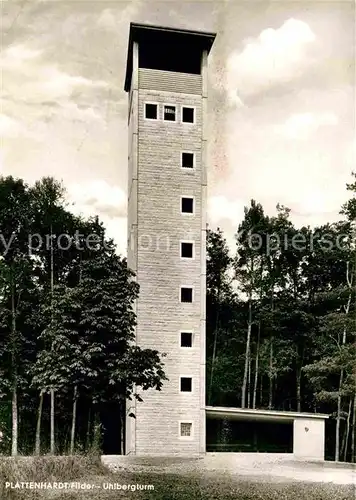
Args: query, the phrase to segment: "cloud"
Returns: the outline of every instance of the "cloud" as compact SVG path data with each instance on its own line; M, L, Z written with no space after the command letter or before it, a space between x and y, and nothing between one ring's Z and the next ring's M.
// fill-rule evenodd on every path
M67 72L54 62L48 60L44 51L24 44L16 44L8 47L3 52L0 62L3 95L2 110L5 115L21 117L21 126L8 118L3 117L1 123L2 137L21 135L31 136L35 140L42 139L47 124L55 118L70 123L74 122L97 123L104 125L104 102L109 84L102 80L94 80L79 74Z
M33 103L42 104L43 101L57 101L68 98L76 91L82 91L93 88L103 88L107 87L107 83L100 81L96 81L90 80L81 76L77 76L71 75L60 70L54 66L44 66L42 67L32 68L27 70L24 83L21 85L19 80L12 79L8 78L6 86L10 92L13 99L17 97L24 99L28 103Z
M64 105L61 105L61 116L69 120L76 121L88 122L88 120L92 121L96 121L104 123L103 117L98 113L97 109L92 107L88 107L80 106L73 102L69 102Z
M102 180L94 180L82 183L74 183L69 186L68 191L68 200L71 205L71 210L73 213L87 217L98 215L100 220L104 225L106 229L106 234L108 238L112 238L115 242L119 253L125 256L127 251L127 195L122 189L117 186L112 186L108 183Z
M0 138L11 137L15 137L19 135L22 131L22 125L16 120L6 115L1 113L0 116Z
M320 127L337 125L338 119L336 115L330 112L326 112L324 113L297 113L290 116L284 124L276 127L276 132L292 139L305 139L317 131Z
M14 99L24 100L28 103L36 103L40 104L44 101L54 101L71 96L73 92L94 89L101 89L109 87L107 82L99 80L92 80L79 75L70 74L62 70L55 64L46 62L42 56L44 55L43 51L35 50L22 44L9 46L5 51L0 61L0 66L2 69L2 84L4 91Z
M246 106L245 105L241 98L238 94L238 92L237 90L230 87L229 89L229 87L226 89L227 93L227 100L229 104L237 108L241 108Z
M42 53L42 50L34 50L27 47L23 44L18 44L10 46L6 49L0 57L0 66L3 68L13 68L20 67L20 65L27 61L31 61L39 58Z
M5 156L3 151L1 149L0 152L0 175L4 175L5 173Z
M139 10L143 3L142 0L132 0L124 9L120 10L116 10L109 8L104 9L99 17L97 21L97 25L102 28L109 30L118 30L118 24L126 24L130 23L137 14Z
M340 219L339 212L341 206L345 200L341 192L331 192L323 187L319 188L314 185L310 186L306 185L296 200L289 204L291 211L291 218L300 225L300 220L304 224L308 224L312 226L316 226L323 223L338 220Z
M106 181L100 180L94 180L83 183L74 183L69 186L68 191L69 199L71 203L75 203L73 210L77 213L81 213L85 216L96 215L114 217L125 217L127 214L127 197L125 192L117 186L111 186Z
M103 217L102 220L105 226L108 238L112 238L116 244L118 253L125 256L127 255L127 217L117 218L111 218Z
M294 19L290 19L277 29L268 28L262 31L256 39L248 40L242 52L233 52L227 60L227 86L231 97L236 94L251 95L276 84L289 81L305 70L309 63L307 48L317 39L306 22Z
M42 68L41 73L42 81L38 80L32 84L42 93L43 91L47 99L56 99L65 96L67 97L71 95L73 91L79 88L89 88L93 87L100 88L105 88L109 85L103 81L95 81L79 76L70 75L52 66Z
M227 221L236 224L236 221L240 220L243 215L244 211L244 203L241 201L231 201L226 198L227 197L220 195L209 197L208 202L208 219L211 224L216 224L222 221Z

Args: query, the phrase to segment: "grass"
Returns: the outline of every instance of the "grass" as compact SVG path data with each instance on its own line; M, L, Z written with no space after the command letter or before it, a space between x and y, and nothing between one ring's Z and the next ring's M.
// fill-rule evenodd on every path
M145 500L155 499L160 500L213 500L217 499L258 500L355 500L355 486L344 486L329 484L309 483L276 483L266 480L260 481L234 477L219 473L178 475L174 474L118 472L113 474L102 465L99 457L90 456L21 458L15 459L7 457L0 457L0 500L25 500L104 500L126 498ZM69 482L90 483L96 486L93 490L53 490L5 489L5 481L14 483L21 481ZM145 484L154 486L154 491L106 490L103 484L126 484L127 485Z

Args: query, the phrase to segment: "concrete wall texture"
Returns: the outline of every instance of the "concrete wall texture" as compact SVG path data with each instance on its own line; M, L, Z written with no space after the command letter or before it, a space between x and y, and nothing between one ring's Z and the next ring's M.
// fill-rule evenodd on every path
M206 56L203 60L202 75L195 75L137 68L137 46L134 46L134 63L132 83L129 98L129 153L128 264L136 273L140 289L140 295L136 305L137 321L136 334L137 344L144 348L150 348L166 354L164 361L166 374L169 380L165 382L161 391L150 390L142 393L144 403L129 402L137 419L127 418L126 439L126 452L140 455L173 453L194 455L205 452L205 331L206 259L206 172L205 157L206 143L203 124L206 107L204 89ZM195 162L193 169L181 168L181 156L183 151L194 152ZM181 122L182 105L194 107L195 124ZM156 103L158 107L158 120L146 120L144 111L146 103ZM194 214L181 214L181 197L190 197L194 199ZM180 286L193 287L193 303L180 303ZM180 251L182 241L193 242L194 258L182 259ZM163 121L163 109L166 104L176 106L176 121ZM192 332L193 347L180 347L180 331ZM180 377L190 377L192 381L192 392L180 392ZM181 436L181 423L191 423L190 436Z
M294 421L293 450L294 458L314 460L324 460L325 448L325 419L307 418L296 418Z

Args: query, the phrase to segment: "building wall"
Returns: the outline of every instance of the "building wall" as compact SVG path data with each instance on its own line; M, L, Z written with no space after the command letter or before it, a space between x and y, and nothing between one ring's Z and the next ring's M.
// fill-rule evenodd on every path
M315 460L324 460L325 446L325 419L296 418L294 422L293 449L293 453L296 458Z
M133 47L133 67L131 87L128 97L128 208L127 231L127 261L128 267L136 273L136 281L137 279L137 234L138 230L137 217L138 171L137 169L138 165L138 47L136 42ZM136 447L136 420L128 415L131 413L136 414L136 400L127 400L126 405L125 438L125 454L134 454ZM133 307L137 313L137 300Z
M202 76L139 69L133 79L129 123L129 187L128 230L128 265L137 272L137 280L140 286L140 295L136 305L137 319L136 336L137 344L144 348L156 349L164 355L165 371L169 381L165 382L161 391L150 390L142 393L144 402L135 405L136 420L128 419L126 431L126 452L140 455L173 453L182 454L197 454L205 451L205 242L206 178L204 156L203 114L205 107L203 93ZM176 104L178 114L176 122L163 121L161 114L156 122L144 119L144 102L154 102L159 104L159 112L162 113L163 104ZM180 258L180 240L194 241L194 260L184 260ZM181 104L195 107L196 121L194 125L181 123ZM195 215L181 214L181 196L194 196ZM194 286L193 303L183 304L179 301L180 285ZM181 169L181 151L191 151L195 153L195 169ZM180 348L180 330L193 331L193 348ZM180 438L179 433L179 421L193 422L193 436L189 438ZM193 391L189 393L180 393L180 376L188 376L193 378ZM182 92L186 87L187 93Z
M153 90L186 94L202 95L202 75L198 75L186 73L175 73L172 76L172 72L142 68L140 68L138 73L139 85L139 89Z

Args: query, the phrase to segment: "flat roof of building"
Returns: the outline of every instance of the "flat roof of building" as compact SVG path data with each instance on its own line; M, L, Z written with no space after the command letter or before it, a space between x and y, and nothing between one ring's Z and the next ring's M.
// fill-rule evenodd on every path
M230 407L220 407L206 406L206 416L213 418L227 418L233 420L260 420L269 421L290 422L300 418L315 419L328 419L329 415L325 414L311 413L297 412L255 409L246 409Z
M133 63L133 42L148 43L153 40L161 40L163 44L169 39L173 38L177 40L177 43L184 40L203 50L207 50L209 52L214 42L216 35L215 33L190 30L186 29L146 24L134 23L130 22L130 28L127 55L127 60L125 82L125 86L124 88L127 93L130 89Z

